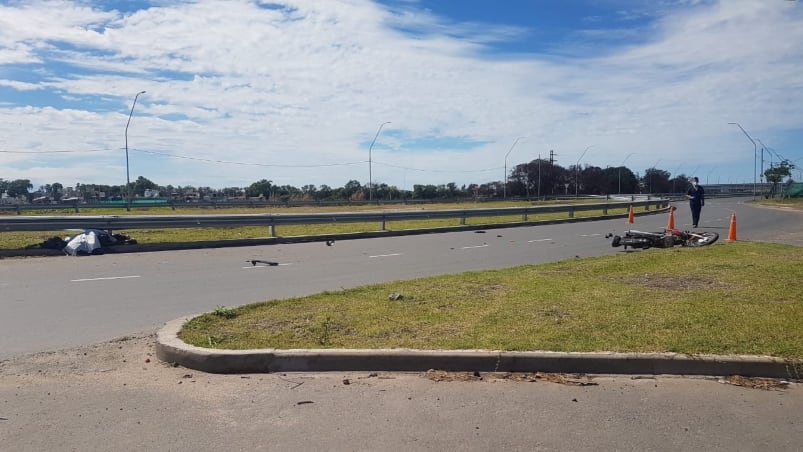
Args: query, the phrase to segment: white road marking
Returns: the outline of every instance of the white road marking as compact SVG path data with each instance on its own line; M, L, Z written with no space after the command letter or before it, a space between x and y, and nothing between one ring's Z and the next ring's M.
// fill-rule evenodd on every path
M528 243L539 242L551 241L553 239L547 238L543 239L540 239L528 240Z
M142 276L138 275L132 275L130 276L105 277L95 278L90 278L70 280L70 282L81 282L94 281L109 280L126 279L139 278Z
M598 233L595 233L591 234L585 234L579 235L582 237L591 237L600 236L603 234Z
M484 245L472 246L467 246L460 248L463 249L471 249L487 247L489 246L486 244L482 244Z
M370 258L385 257L401 256L403 254L401 253L394 253L390 254L374 255L367 256Z

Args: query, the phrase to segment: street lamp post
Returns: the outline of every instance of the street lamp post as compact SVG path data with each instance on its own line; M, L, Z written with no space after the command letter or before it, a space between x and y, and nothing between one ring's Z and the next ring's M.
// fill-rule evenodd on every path
M754 146L754 183L753 198L757 197L756 196L757 190L756 173L757 169L756 166L757 146L755 142L739 123L734 122L730 122L727 124L733 125L737 125Z
M622 162L619 167L619 172L618 170L619 175L618 179L618 194L621 194L621 168L624 166L625 162L635 153L631 153L626 156L626 157Z
M130 211L131 197L130 177L129 164L128 141L128 130L136 103L139 95L146 93L144 90L137 93L133 102L125 130L125 143L126 165L127 184L126 185L126 194L127 200L126 205L127 211Z
M384 125L391 123L388 121L381 124L380 125L374 138L369 148L369 201L372 201L372 193L373 189L372 180L372 149Z
M579 193L578 188L579 190L579 163L580 161L586 153L593 145L591 145L586 148L578 159L576 165L575 191L575 197L577 198Z
M759 180L762 185L762 192L763 194L764 186L764 152L765 148L768 148L768 153L771 149L766 146L760 139L756 138L756 139L762 146L760 165ZM770 164L772 168L772 158L770 153Z
M503 190L503 199L506 199L507 173L507 159L509 155L513 150L516 145L520 139L525 137L517 137L514 141L511 147L505 156L504 163L504 167Z

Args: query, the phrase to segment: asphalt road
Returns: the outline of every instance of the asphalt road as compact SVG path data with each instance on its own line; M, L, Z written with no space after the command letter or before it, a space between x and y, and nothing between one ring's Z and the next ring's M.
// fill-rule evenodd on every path
M550 261L619 252L602 235L628 228L619 220L473 232L337 242L330 248L321 243L127 255L0 260L0 450L26 451L243 450L325 450L329 451L420 450L730 451L800 451L803 437L799 413L803 410L803 387L799 384L768 390L725 384L719 379L657 377L512 375L352 373L215 375L164 364L155 359L153 331L167 320L222 305L231 306L263 299L298 295L386 280ZM703 214L703 226L726 234L731 210L737 211L738 238L803 244L800 213L751 208L729 200L710 200ZM637 218L634 228L659 231L666 223L666 215ZM253 267L246 259L274 260L284 264L276 267ZM680 205L675 224L688 222L688 209ZM70 346L59 351L21 354ZM105 339L130 334L126 339L110 341Z
M207 311L221 305L229 307L270 299L298 296L373 283L474 270L482 270L616 253L622 250L612 248L605 234L632 228L642 230L660 230L666 225L667 214L637 217L635 225L628 225L622 219L488 230L483 233L465 232L337 241L332 247L320 242L283 245L75 257L65 256L42 258L0 260L0 359L21 353L49 350L97 342L155 328L174 318ZM700 227L719 231L723 239L727 236L730 212L736 212L739 240L768 240L803 245L802 213L746 206L743 199L711 199L704 209ZM680 204L676 216L676 228L689 223L688 207ZM279 262L278 266L251 265L250 258Z

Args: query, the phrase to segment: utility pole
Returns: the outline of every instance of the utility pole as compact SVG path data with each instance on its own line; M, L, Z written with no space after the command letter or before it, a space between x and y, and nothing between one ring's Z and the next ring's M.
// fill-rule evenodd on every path
M555 157L557 154L553 151L555 150L550 150L550 163L549 178L549 182L551 186L550 192L554 195L554 186L553 173L554 175L553 168L554 164L556 161Z

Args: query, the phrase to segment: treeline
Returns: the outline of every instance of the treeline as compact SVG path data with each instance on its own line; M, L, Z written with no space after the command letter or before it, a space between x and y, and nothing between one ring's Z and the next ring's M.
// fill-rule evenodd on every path
M96 201L124 199L129 195L134 198L154 197L184 200L204 200L257 198L276 201L295 200L367 200L426 199L476 197L492 198L515 197L541 198L570 195L601 195L623 193L670 193L685 192L689 184L689 178L682 174L673 176L667 171L651 167L640 177L627 167L570 166L566 168L542 158L513 167L505 182L499 181L459 186L453 182L437 185L414 185L411 191L383 183L375 183L371 186L362 184L356 180L351 180L341 187L306 185L299 188L291 185L275 185L271 180L263 179L244 187L229 187L221 188L186 186L160 185L142 176L131 182L127 190L125 185L77 184L73 187L66 187L57 182L40 186L36 191L28 179L8 180L0 179L0 193L9 198L25 198L30 202L40 199L58 201L75 198L89 202Z

